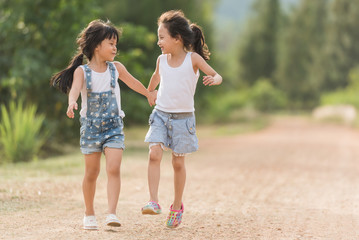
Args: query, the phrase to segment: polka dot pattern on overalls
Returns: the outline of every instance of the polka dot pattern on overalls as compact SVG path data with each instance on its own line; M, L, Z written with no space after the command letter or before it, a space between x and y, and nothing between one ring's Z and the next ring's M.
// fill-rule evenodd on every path
M119 111L114 91L116 82L115 75L115 67L112 63L108 62L111 73L111 91L101 92L92 92L92 87L91 70L88 65L84 65L86 76L87 102L87 108L86 117L80 119L81 124L80 133L80 144L82 153L89 154L96 152L102 152L105 147L124 149L123 119L119 115Z

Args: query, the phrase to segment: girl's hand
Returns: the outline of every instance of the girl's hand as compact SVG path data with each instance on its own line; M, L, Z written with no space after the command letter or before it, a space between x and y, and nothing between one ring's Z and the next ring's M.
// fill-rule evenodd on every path
M73 109L77 110L78 108L78 104L75 102L74 102L70 104L69 105L67 109L67 116L70 118L74 118L74 113Z
M151 92L150 91L147 98L150 106L151 106L152 108L153 104L154 106L157 98L157 90L155 90Z
M217 85L221 84L222 80L222 79L217 73L214 77L210 75L204 76L203 79L203 84L206 86L210 86Z
M214 76L208 75L207 76L203 76L203 84L206 86L210 85L209 86L215 85L215 81L213 77Z

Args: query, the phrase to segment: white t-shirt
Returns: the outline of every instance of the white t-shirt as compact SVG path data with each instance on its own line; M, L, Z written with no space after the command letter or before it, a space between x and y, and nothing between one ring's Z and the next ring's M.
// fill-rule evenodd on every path
M102 92L111 91L111 73L108 65L106 71L101 73L91 70L91 71L92 92L99 93L97 92ZM85 69L83 65L79 66L81 67L84 73L84 83L81 92L81 105L80 116L82 117L86 117L87 109L87 99L86 78ZM119 112L119 116L123 118L125 115L123 111L121 109L121 101L120 88L117 80L119 76L119 74L116 67L115 74L116 83L115 86L115 94L117 102Z
M168 65L167 59L167 55L161 55L159 59L159 64L160 84L157 97L156 104L155 108L162 111L175 113L182 112L194 112L194 96L199 75L199 71L196 73L194 72L191 57L192 52L188 52L182 64L178 67L172 67Z

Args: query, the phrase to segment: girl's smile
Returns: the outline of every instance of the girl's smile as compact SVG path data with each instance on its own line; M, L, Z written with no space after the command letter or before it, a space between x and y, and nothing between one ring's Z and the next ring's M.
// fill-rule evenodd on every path
M164 24L160 24L158 30L158 40L157 44L160 48L163 54L171 53L172 49L172 48L177 40L176 38L171 37L171 36L168 31Z

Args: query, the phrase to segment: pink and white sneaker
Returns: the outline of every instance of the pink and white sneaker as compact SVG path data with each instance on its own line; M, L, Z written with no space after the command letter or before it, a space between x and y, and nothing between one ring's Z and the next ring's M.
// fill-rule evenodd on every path
M170 210L170 212L167 218L166 222L166 226L170 228L175 228L179 226L182 220L183 210L184 212L183 202L180 210L174 210L172 209L173 205L171 205Z
M150 201L141 209L142 213L142 214L146 214L155 215L159 214L163 211L162 210L160 206L157 202L151 201Z

